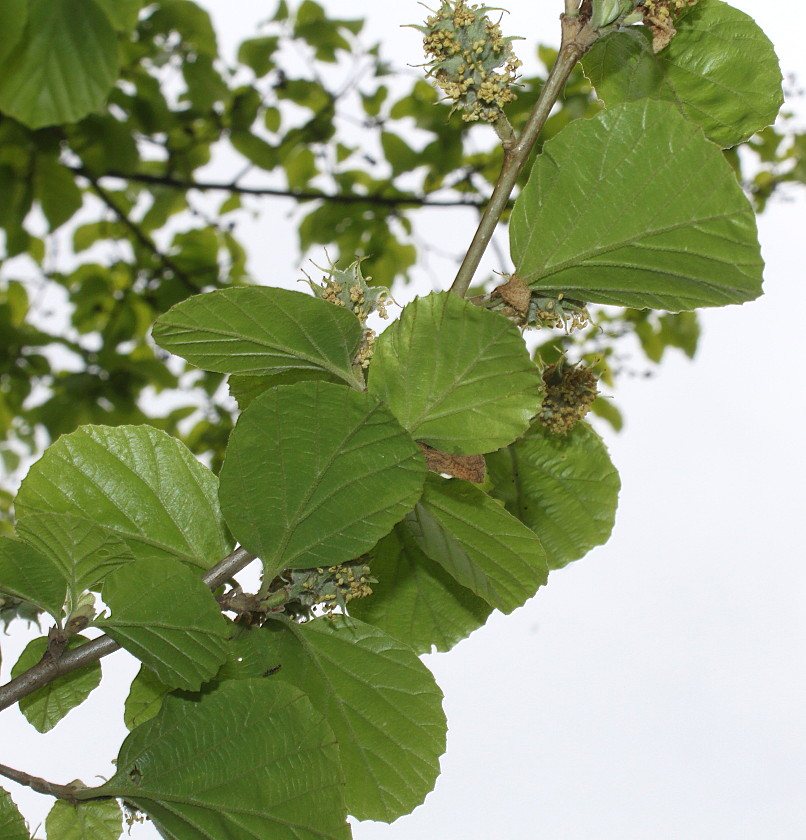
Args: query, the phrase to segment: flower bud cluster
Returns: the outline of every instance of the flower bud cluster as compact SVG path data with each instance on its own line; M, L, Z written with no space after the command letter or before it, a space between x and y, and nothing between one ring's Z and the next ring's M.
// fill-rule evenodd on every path
M426 26L416 26L424 35L424 48L430 67L428 74L454 103L456 109L463 111L463 119L467 121L486 120L494 123L503 115L503 106L517 98L511 87L518 77L517 72L522 63L515 55L511 45L512 37L503 37L500 26L489 19L486 14L492 8L475 5L467 6L464 0L443 0L440 9L426 19Z
M672 39L676 33L674 21L686 7L696 4L699 0L643 0L641 7L644 17L644 24L650 28L653 34L653 51L656 53L663 49Z
M542 374L546 389L546 393L537 417L553 434L566 435L587 414L598 393L596 376L587 368L568 364L563 358L558 363L547 366Z
M350 562L331 566L306 569L289 569L284 571L281 577L282 588L288 597L284 609L297 617L310 618L313 614L312 609L317 606L330 613L338 606L344 613L347 604L354 599L369 596L372 592L371 583L378 582L371 575L369 566L363 557Z
M369 366L377 336L374 330L365 327L367 318L374 311L383 319L388 318L387 306L392 300L387 289L381 286L371 286L367 283L372 277L364 278L360 268L361 260L356 260L345 270L340 270L332 263L328 270L317 266L321 271L328 271L327 275L322 277L321 284L316 283L306 274L306 279L315 295L335 305L347 308L354 312L364 327L363 340L356 356L354 363L365 369Z
M554 297L542 296L532 293L530 300L526 321L529 326L564 329L568 333L585 328L591 324L590 316L584 302L565 298L563 292Z

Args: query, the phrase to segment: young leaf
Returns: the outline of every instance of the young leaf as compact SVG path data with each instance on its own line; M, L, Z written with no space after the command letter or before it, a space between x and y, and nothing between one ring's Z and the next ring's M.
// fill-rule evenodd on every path
M493 485L492 495L502 500L510 512L538 534L547 554L550 568L557 569L581 557L593 547L607 542L614 524L620 481L619 476L609 457L606 447L593 429L585 423L580 423L565 436L554 435L537 422L523 439L487 457L489 475Z
M167 697L158 716L136 728L126 738L118 756L116 776L102 786L87 792L91 796L119 796L147 813L154 820L162 834L175 840L209 840L214 837L267 838L274 840L348 840L350 833L345 821L344 786L337 744L323 717L298 690L275 679L231 681L198 698Z
M198 462L185 446L165 433L147 426L86 426L58 439L32 467L23 481L15 503L18 520L39 513L71 514L93 524L98 531L121 538L138 558L174 558L197 567L208 568L228 554L232 546L222 519L217 498L218 482L214 474Z
M132 682L124 706L124 723L127 729L131 730L157 715L162 705L164 698L172 691L171 687L162 682L149 667L142 665Z
M45 826L48 838L58 838L58 840L119 840L122 832L122 816L120 807L115 799L108 799L74 804L58 800L51 809L46 819Z
M114 83L118 67L118 56L115 32L106 16L93 0L29 0L26 26L21 39L5 58L0 83L0 110L31 128L75 122L99 107Z
M761 294L762 265L753 210L721 152L669 103L644 100L611 108L590 119L574 121L545 145L513 210L510 228L511 252L519 274L533 290L547 289L589 302L675 311L749 301Z
M452 293L445 292L428 295L406 306L400 318L379 337L370 368L369 390L385 403L415 439L424 441L435 448L453 454L479 454L497 449L524 433L539 406L539 374L516 327L502 316L476 306Z
M83 201L82 193L76 182L74 174L59 163L58 159L41 154L36 160L34 176L35 195L48 222L50 231L54 230L70 219L81 208Z
M361 324L352 312L301 292L265 287L252 287L220 290L192 297L178 304L157 320L152 332L155 342L202 369L220 372L257 375L292 370L324 370L354 385L357 380L352 364L363 336Z
M67 589L67 583L61 570L51 559L25 543L8 537L0 537L0 592L31 603L47 612L57 620L61 620Z
M421 493L426 469L422 453L385 406L366 393L322 382L305 382L273 389L255 399L240 417L231 436L221 474L221 505L233 534L247 550L261 557L268 574L284 568L304 568L336 564L356 557L371 548L413 507Z
M442 694L432 676L409 647L376 628L355 620L336 615L300 624L287 621L268 622L267 628L272 632L272 645L282 665L281 676L308 694L314 707L326 716L338 741L347 784L345 796L348 812L358 819L391 821L417 807L432 789L439 772L439 757L445 750L446 722L442 707Z
M131 653L152 669L159 679L171 687L195 691L215 675L227 656L230 629L209 589L194 572L177 562L151 559L137 560L118 569L105 579L103 587L103 600L111 610L111 617L97 620L95 624Z
M97 661L55 679L19 701L19 708L30 724L41 733L48 732L73 708L81 704L101 682L101 666ZM48 640L45 636L34 639L28 644L11 670L12 678L16 677L35 665L41 660L48 647ZM89 640L79 635L70 637L66 650L73 650Z
M596 42L582 60L584 71L608 107L645 98L672 102L690 120L700 125L708 138L723 147L734 146L773 122L783 101L782 78L773 45L755 21L743 12L719 0L700 0L697 4L684 9L675 22L676 34L668 45L658 53L653 52L651 32L645 27L629 27L613 33Z
M10 794L4 789L0 787L0 837L3 840L30 840L30 836L24 819L11 798Z
M135 559L128 545L117 535L99 529L95 522L69 514L39 513L26 516L17 522L17 531L20 538L37 549L59 567L67 582L68 590L74 602L82 592L96 587L105 575L122 565Z
M449 650L473 631L484 624L492 610L490 605L462 585L418 548L405 523L401 523L372 550L371 572L378 582L372 584L373 595L350 601L349 614L375 626L406 643L418 654Z
M406 521L420 549L445 569L460 583L503 612L508 613L525 603L547 581L548 571L545 552L537 536L475 485L458 479L447 480L430 473L421 500Z

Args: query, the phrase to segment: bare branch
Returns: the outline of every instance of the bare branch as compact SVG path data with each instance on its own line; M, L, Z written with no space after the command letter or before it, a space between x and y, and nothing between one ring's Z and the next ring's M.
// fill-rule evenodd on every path
M76 804L78 800L75 793L81 788L73 784L63 785L56 784L4 765L0 764L0 775L20 784L28 787L38 793L49 795Z

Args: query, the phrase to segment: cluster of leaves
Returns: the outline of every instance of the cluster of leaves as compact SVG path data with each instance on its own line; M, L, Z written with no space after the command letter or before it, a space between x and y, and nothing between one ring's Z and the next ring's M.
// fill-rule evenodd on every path
M172 399L170 410L154 408L153 392L174 391L180 383L178 368L167 369L146 336L151 322L173 304L196 292L248 282L247 257L237 226L261 200L290 198L300 203L299 246L302 253L326 244L337 261L370 254L373 282L385 285L406 280L419 252L411 228L413 214L423 205L476 206L485 201L501 167L502 153L491 138L474 137L474 151L467 151L468 127L426 82L390 71L377 46L365 50L358 42L362 21L331 18L312 0L291 8L283 1L261 32L240 44L236 62L222 57L207 12L190 0L139 2L14 0L0 9L4 74L0 84L0 222L6 245L0 279L0 459L11 476L24 456L84 423L122 424L147 422L183 439L195 454L207 453L218 465L234 418L216 373L193 371L181 376L181 394L196 386L193 399ZM766 128L745 145L756 153L754 180L747 185L760 208L782 182L804 181L802 137ZM606 102L619 74L608 70L614 42L630 68L647 41L632 31L615 33L584 68ZM587 79L577 70L564 91L560 109L546 124L540 143L574 119L595 114L600 106ZM594 323L616 317L622 325L603 346L597 326L565 342L565 350L579 359L596 355L605 368L620 335L629 333L637 315L594 312ZM686 69L646 53L636 74L669 82L661 93L617 83L634 94L672 99ZM543 77L525 77L506 113L516 131L522 126L543 84ZM214 159L236 155L245 163L236 177L206 182L200 172ZM0 522L8 533L9 486L0 489ZM541 47L542 62L551 67L557 53ZM296 68L291 48L311 58ZM742 176L735 149L730 156Z
M204 466L185 443L153 425L85 425L60 437L30 470L17 493L15 536L0 538L0 592L10 601L48 613L56 623L49 636L33 640L11 671L22 680L40 660L80 653L86 626L96 627L143 663L125 704L126 737L112 779L97 787L70 786L71 810L57 802L45 826L54 838L91 827L97 838L118 837L121 817L116 798L153 819L163 835L180 840L250 836L348 838L346 818L392 820L418 806L435 783L447 733L439 688L417 654L449 648L481 625L495 608L507 614L533 596L549 575L609 538L620 484L601 438L584 421L553 431L540 422L554 378L540 363L554 334L533 359L516 324L499 312L446 291L416 299L377 339L366 330L367 309L381 306L355 263L343 273L334 268L316 295L262 286L227 287L220 251L238 252L216 225L178 234L168 253L159 250L145 216L169 219L177 190L166 184L140 218L141 186L152 178L188 178L209 156L214 137L196 135L198 111L241 146L293 174L292 158L319 150L314 126L290 128L275 146L252 129L256 119L284 119L269 93L250 85L235 95L216 66L210 22L190 0L163 0L138 17L139 5L87 1L92 84L59 129L43 128L59 103L25 93L21 75L33 53L42 59L41 36L12 50L10 80L0 92L13 131L56 132L53 165L79 171L150 267L122 282L121 293L147 292L151 314L172 303L152 328L156 344L206 373L210 392L226 376L240 406L236 424L224 438L221 471ZM752 20L718 0L702 0L677 16L673 42L656 54L648 31L616 26L587 53L583 65L605 107L593 106L586 86L577 105L591 119L571 120L571 105L557 115L509 215L513 276L530 301L612 305L608 335L634 329L654 359L669 345L693 352L697 332L691 309L750 301L761 293L762 267L753 210L723 153L773 120L780 104L780 76L770 44ZM19 708L39 731L48 731L101 682L97 658L24 695ZM142 160L137 142L122 192L107 191L92 158L110 151L84 123L94 119L121 132L159 135L169 161ZM358 26L341 20L329 25L317 5L305 2L292 20L282 3L276 21L311 43L319 61L332 61ZM263 565L258 593L244 594L234 582L213 593L201 577L237 545ZM29 35L67 21L68 0L22 0ZM187 88L173 110L156 87L166 49L177 60ZM275 71L273 35L244 44L240 55L260 79ZM98 106L117 71L108 45L118 26L120 55L137 56L109 93L109 113L82 114ZM0 825L15 840L31 836L7 793L1 792ZM341 597L348 613L317 616L316 606ZM428 121L436 113L414 98L411 116ZM444 180L463 156L459 134L450 136L458 157L440 174ZM106 269L115 277L140 264L122 259ZM589 378L574 375L574 388L593 396ZM290 81L275 78L272 94L280 98Z

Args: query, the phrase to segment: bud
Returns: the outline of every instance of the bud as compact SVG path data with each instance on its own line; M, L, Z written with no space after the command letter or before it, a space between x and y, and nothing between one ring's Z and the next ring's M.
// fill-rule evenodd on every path
M625 19L634 12L638 0L593 0L592 5L592 13L590 21L590 26L597 30L609 25L622 23Z

